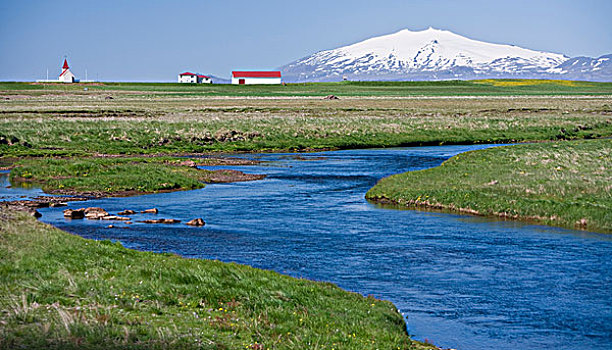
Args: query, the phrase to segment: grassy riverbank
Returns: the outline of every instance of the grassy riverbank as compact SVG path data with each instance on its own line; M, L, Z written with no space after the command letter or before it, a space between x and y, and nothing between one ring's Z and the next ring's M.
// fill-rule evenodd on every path
M33 185L39 186L47 193L84 194L100 196L129 195L169 191L197 189L204 187L204 183L245 181L259 179L261 176L226 170L209 171L195 168L195 164L214 164L214 159L198 159L192 160L185 158L163 157L128 157L96 158L74 157L70 158L27 158L16 162L10 174L10 180L12 184Z
M326 349L410 349L413 345L406 333L403 319L391 303L347 292L331 284L298 279L241 265L213 261L181 258L175 255L140 252L123 248L119 243L87 240L64 232L42 223L22 213L0 212L0 348L164 348L233 349L295 349L299 348Z
M396 175L383 179L366 194L367 198L376 201L396 203L403 206L442 209L482 215L489 215L513 219L527 220L557 226L582 228L593 231L612 232L612 139L598 140L529 144L480 150L457 155L435 168Z
M12 171L11 179L40 185L47 191L70 193L70 191L95 192L101 195L136 193L198 188L213 174L153 160L141 155L216 153L222 152L332 149L453 144L491 143L612 137L612 98L604 96L582 97L558 95L554 97L506 97L501 93L493 97L423 98L371 98L379 93L419 87L444 91L449 95L460 95L467 86L489 86L491 92L498 88L529 89L542 94L568 89L595 87L604 94L608 85L577 82L517 81L492 81L476 82L390 83L312 84L306 87L321 92L326 88L341 89L354 88L371 95L364 97L343 97L339 100L323 100L319 98L256 98L269 89L283 89L287 87L251 86L249 98L191 96L174 93L203 89L240 89L235 86L208 87L174 84L113 84L89 85L85 92L80 85L41 85L22 83L3 83L0 102L0 166L18 165ZM128 155L128 158L100 158L106 155ZM49 157L64 157L60 159L44 159Z

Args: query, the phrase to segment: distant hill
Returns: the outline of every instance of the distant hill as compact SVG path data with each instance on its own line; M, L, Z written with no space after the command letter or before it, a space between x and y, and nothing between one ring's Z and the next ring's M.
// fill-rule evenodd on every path
M285 82L319 82L338 81L343 79L368 81L375 80L429 80L507 78L565 79L597 81L612 81L612 54L597 58L581 57L571 58L561 54L531 50L511 45L495 44L470 39L448 31L430 28L423 31L402 30L396 33L372 38L350 45L331 50L322 51L280 67Z

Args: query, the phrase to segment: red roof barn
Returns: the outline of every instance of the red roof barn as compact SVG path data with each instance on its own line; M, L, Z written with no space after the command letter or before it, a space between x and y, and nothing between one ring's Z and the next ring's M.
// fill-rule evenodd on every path
M281 84L281 71L232 71L232 84L244 85L261 84Z

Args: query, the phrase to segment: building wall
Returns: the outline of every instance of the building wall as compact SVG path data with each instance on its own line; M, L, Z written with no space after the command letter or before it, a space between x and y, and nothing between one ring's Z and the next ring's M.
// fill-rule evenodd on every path
M212 81L211 78L199 78L198 84L199 83L209 84L213 82Z
M250 78L232 77L232 84L239 84L239 79L244 79L245 81L245 85L264 84L281 84L281 78Z
M197 76L186 75L180 76L179 74L178 78L178 82L181 83L197 83Z
M75 75L69 70L67 70L63 75L58 78L58 80L62 82L66 82L71 83L76 81Z

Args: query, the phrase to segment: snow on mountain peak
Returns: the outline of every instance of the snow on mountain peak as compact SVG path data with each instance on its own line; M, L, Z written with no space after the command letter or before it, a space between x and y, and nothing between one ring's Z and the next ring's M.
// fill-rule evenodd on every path
M414 31L403 29L394 33L376 37L335 49L321 51L281 68L284 76L295 77L297 81L311 80L316 81L334 80L339 76L348 75L364 80L387 79L406 79L431 76L436 79L439 71L445 78L486 75L493 76L505 75L520 76L550 71L570 58L560 54L532 50L510 45L489 43L467 38L449 31L430 27L424 30Z
M452 66L471 66L490 63L496 60L512 57L528 60L549 67L553 67L568 59L564 55L540 52L509 45L493 44L466 38L449 31L431 28L421 31L413 31L404 29L392 34L377 37L333 50L322 51L318 54L324 57L331 55L337 56L330 63L348 59L358 60L366 56L372 57L376 60L385 59L391 55L409 67L414 68L421 66L440 69Z

